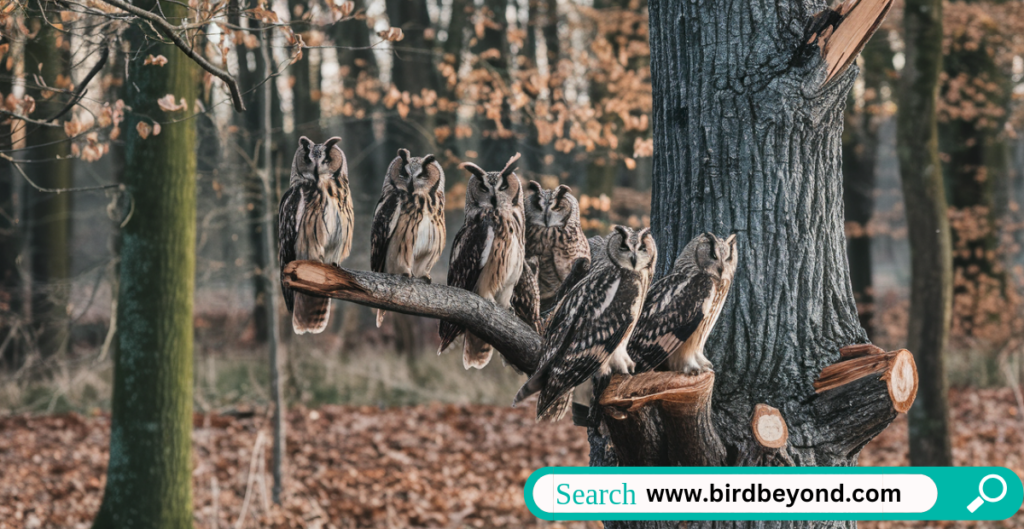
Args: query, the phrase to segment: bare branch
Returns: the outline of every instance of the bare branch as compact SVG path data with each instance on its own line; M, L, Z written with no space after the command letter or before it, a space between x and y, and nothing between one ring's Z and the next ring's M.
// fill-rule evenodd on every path
M542 349L542 338L510 311L499 307L472 292L449 286L431 284L422 280L380 273L349 270L311 261L295 261L285 266L282 272L285 285L301 293L339 299L389 311L441 319L464 327L497 348L509 363L525 373L533 373L541 357Z
M169 23L162 17L156 14L137 7L122 0L102 0L106 3L148 21L154 25L158 31L166 36L182 51L205 70L225 82L230 91L234 107L237 112L244 112L245 108L237 82L229 73L216 67L199 54L176 33L182 29Z

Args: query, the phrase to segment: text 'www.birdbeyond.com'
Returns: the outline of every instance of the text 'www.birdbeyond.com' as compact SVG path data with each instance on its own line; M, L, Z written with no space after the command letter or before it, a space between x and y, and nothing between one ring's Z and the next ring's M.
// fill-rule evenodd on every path
M550 520L683 519L732 520L755 519L804 520L821 519L992 520L1009 518L1020 508L1024 495L1020 480L1008 469L996 467L974 468L937 468L931 467L882 469L850 468L845 469L739 468L716 471L702 468L548 468L539 470L528 480L524 491L527 504L537 517Z

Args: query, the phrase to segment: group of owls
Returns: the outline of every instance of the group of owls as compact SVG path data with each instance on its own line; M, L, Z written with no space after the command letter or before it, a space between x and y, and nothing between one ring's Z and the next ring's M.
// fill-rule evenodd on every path
M581 228L578 202L565 184L548 191L532 180L524 189L515 171L518 153L499 171L487 171L469 161L459 166L468 171L464 224L456 235L449 262L447 285L471 291L500 307L511 310L543 336L544 353L538 367L516 395L514 404L539 391L537 420L559 420L569 408L575 390L586 392L590 383L595 397L614 373L633 374L665 367L692 375L712 369L702 351L722 308L737 267L736 235L723 240L711 233L700 234L683 249L669 274L651 285L658 254L651 230L615 226L608 236L586 239ZM433 155L415 157L402 148L387 170L371 228L371 270L430 281L430 271L442 253L446 241L444 171ZM351 250L353 211L346 158L336 136L319 145L302 136L293 161L289 187L281 201L279 214L280 266L295 260L312 260L339 266ZM291 291L281 283L296 334L323 332L329 318L330 300ZM493 353L493 346L453 323L440 322L441 353L464 332L463 362L466 369L486 367ZM378 328L386 313L377 311Z

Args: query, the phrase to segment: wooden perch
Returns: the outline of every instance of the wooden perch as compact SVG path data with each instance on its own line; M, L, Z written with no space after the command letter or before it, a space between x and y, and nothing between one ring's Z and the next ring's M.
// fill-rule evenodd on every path
M821 444L838 453L854 454L879 433L900 413L905 413L913 404L918 388L917 370L912 354L904 349L893 352L886 352L874 346L867 344L845 347L840 352L840 361L823 369L814 386L817 396L814 401L815 414L825 434L833 442Z
M541 337L513 314L511 310L502 309L474 293L454 287L430 284L423 280L387 274L344 269L312 261L293 261L282 270L283 283L290 288L305 294L339 299L389 311L437 318L465 327L497 348L511 365L528 374L533 373L541 356L542 346Z
M755 407L751 422L751 428L753 440L743 454L737 466L795 466L786 448L789 436L787 423L779 410L771 406L759 403Z
M830 82L848 69L883 21L893 4L893 0L847 0L834 8L822 12L815 16L814 20L823 22L811 35L808 44L817 43L828 70L825 83Z
M721 466L725 458L725 449L714 428L711 415L711 401L715 378L713 371L694 377L672 372L648 372L630 377L615 375L601 396L600 402L609 418L605 421L621 465L634 466Z

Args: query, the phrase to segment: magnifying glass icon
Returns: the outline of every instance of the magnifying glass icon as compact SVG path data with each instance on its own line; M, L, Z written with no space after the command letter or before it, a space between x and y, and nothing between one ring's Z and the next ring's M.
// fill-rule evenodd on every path
M1007 485L1005 480L1000 476L995 474L991 474L984 477L979 484L979 496L968 505L967 508L972 514L986 502L994 503L1003 499L1007 493ZM990 497L985 494L984 487L985 483L991 479L996 479L1001 483L1002 491L1000 495L994 498Z

